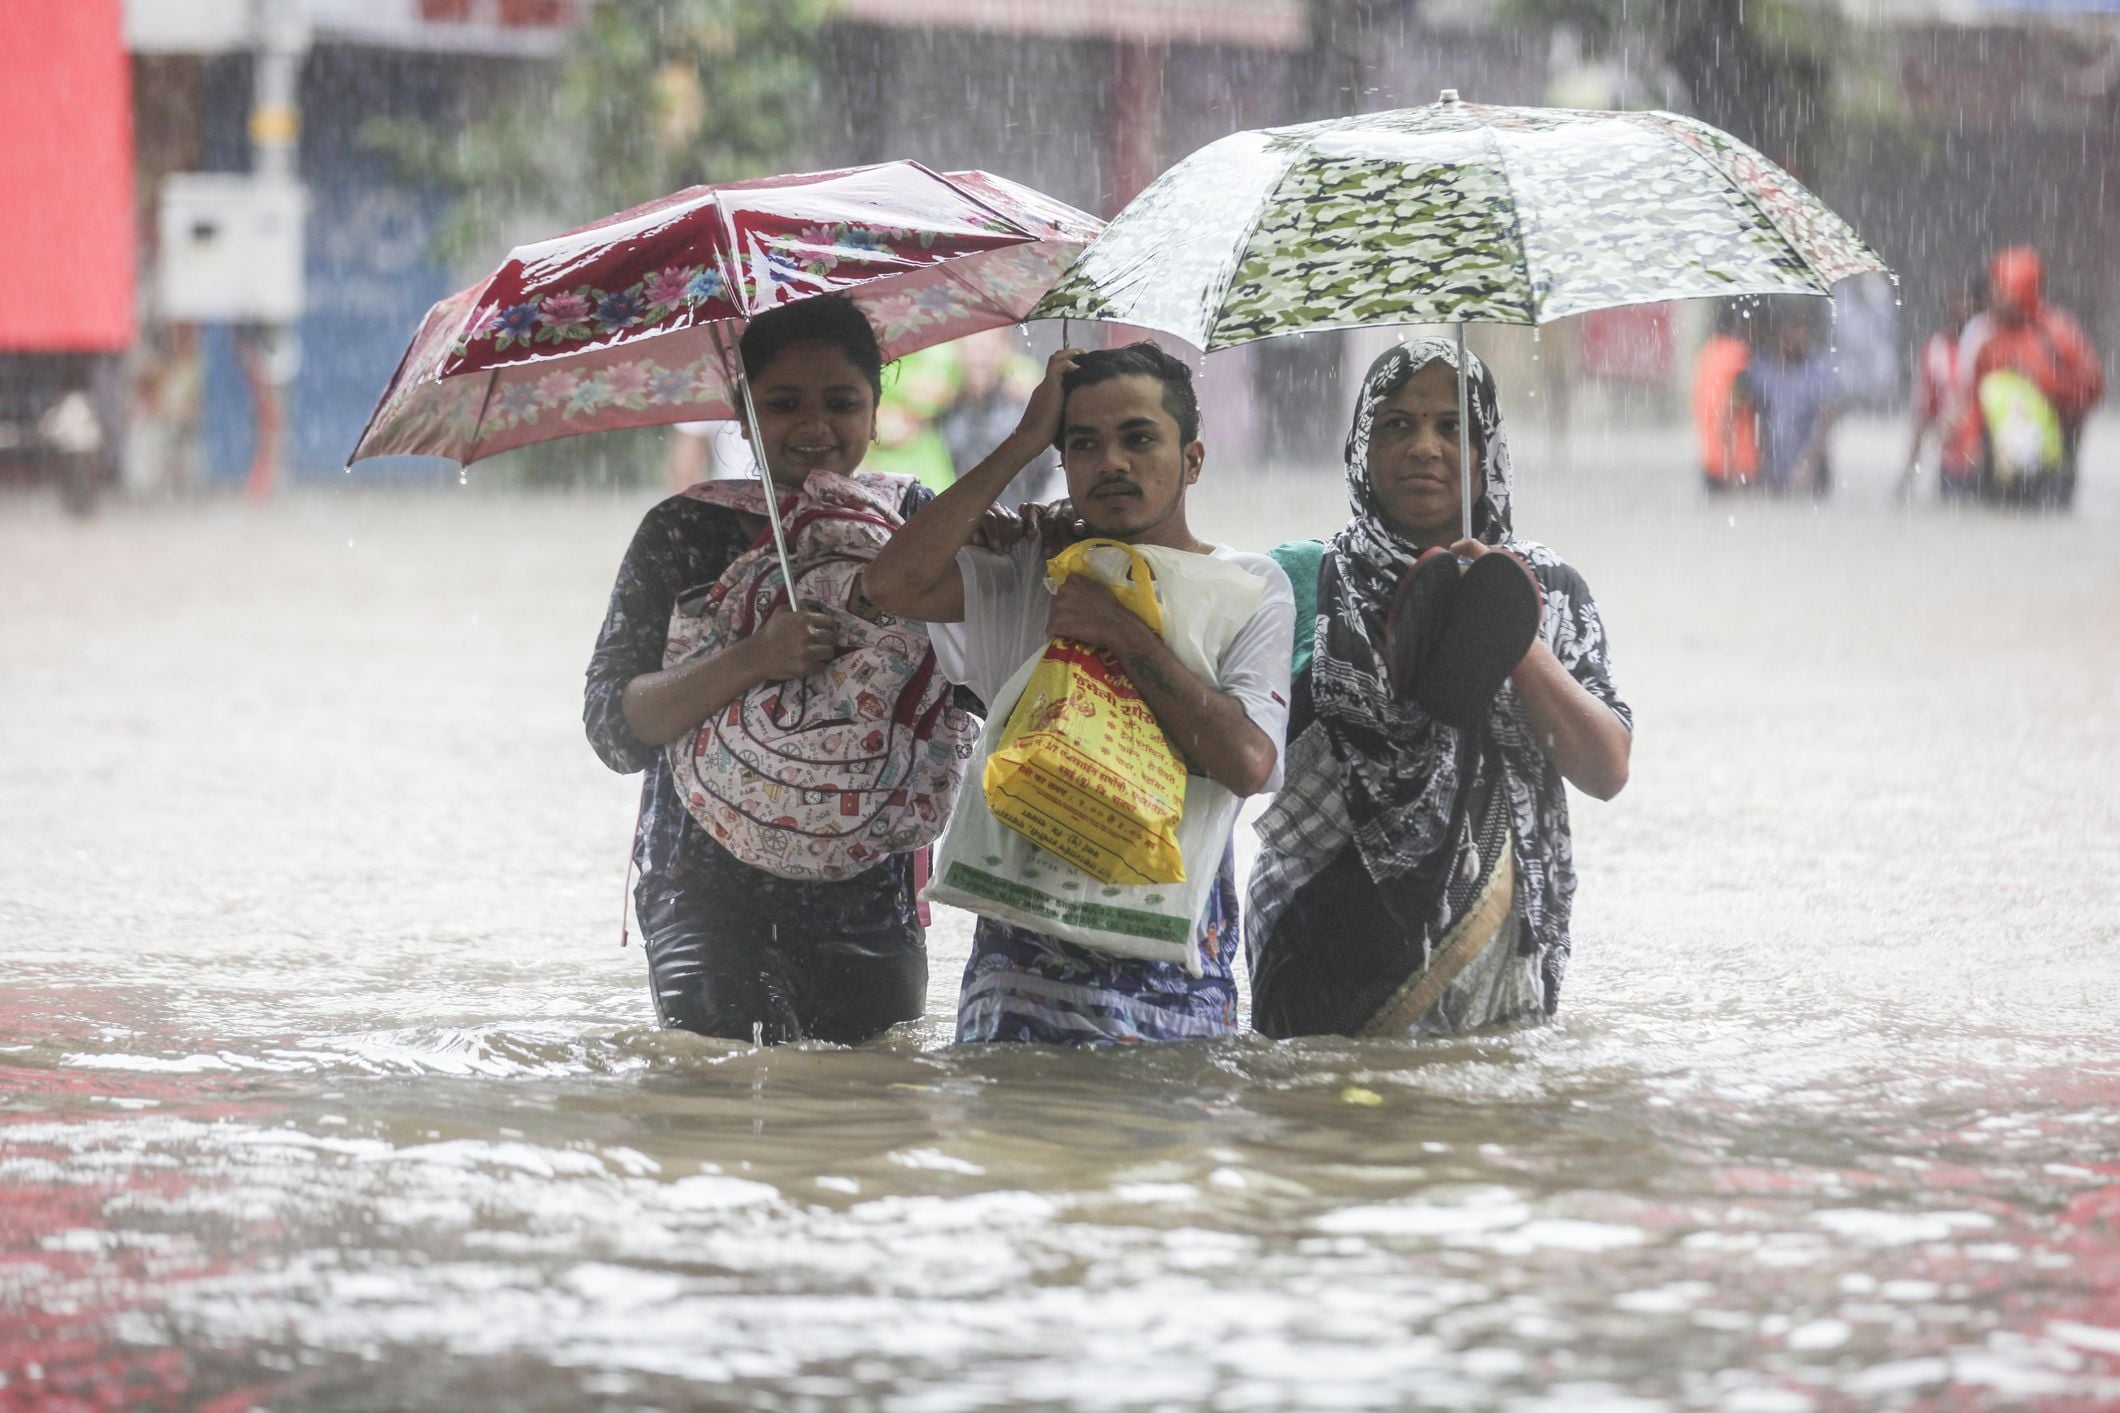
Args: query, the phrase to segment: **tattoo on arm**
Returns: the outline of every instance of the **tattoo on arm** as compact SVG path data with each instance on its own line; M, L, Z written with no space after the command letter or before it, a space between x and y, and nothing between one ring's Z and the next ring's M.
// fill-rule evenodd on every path
M1124 655L1122 665L1139 690L1151 691L1167 697L1183 698L1185 694L1183 685L1172 680L1171 676L1149 653L1137 652ZM1207 777L1209 773L1166 726L1166 738L1177 752L1188 774Z
M1175 695L1182 690L1150 655L1143 653L1127 654L1124 663L1125 669L1138 685L1147 685L1162 692Z

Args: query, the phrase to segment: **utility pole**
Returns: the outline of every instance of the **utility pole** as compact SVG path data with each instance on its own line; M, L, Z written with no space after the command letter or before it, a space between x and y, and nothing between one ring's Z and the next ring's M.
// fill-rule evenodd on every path
M301 69L310 44L310 23L305 0L252 0L256 49L249 130L254 181L266 188L297 188L297 154L300 129L299 92ZM277 482L284 454L285 391L299 367L300 351L293 322L247 324L238 330L238 350L253 405L255 441L246 494L253 502L268 498ZM298 214L287 238L301 242L302 223ZM302 208L298 197L291 208L299 214Z

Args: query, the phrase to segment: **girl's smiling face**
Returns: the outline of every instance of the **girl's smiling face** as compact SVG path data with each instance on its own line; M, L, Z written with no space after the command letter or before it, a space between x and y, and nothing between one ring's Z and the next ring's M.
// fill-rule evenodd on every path
M876 397L865 375L837 345L817 340L790 344L771 360L751 383L762 448L756 446L777 486L799 488L814 470L848 474L860 466L876 430ZM750 441L751 430L745 425L743 435Z

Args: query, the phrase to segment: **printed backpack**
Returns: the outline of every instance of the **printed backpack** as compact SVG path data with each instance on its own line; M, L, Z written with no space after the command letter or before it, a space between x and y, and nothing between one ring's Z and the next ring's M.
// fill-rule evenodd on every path
M839 881L934 840L945 827L977 736L977 722L952 704L952 686L940 674L924 625L877 612L860 594L860 573L902 521L897 509L907 479L866 472L849 477L817 471L798 495L781 494L781 510L800 606L832 618L838 644L831 662L807 677L758 686L664 749L682 798L693 818L738 859L784 878ZM717 652L754 632L789 602L768 527L705 594L677 603L671 620L664 659L665 668ZM761 481L702 482L685 494L760 516L767 513Z

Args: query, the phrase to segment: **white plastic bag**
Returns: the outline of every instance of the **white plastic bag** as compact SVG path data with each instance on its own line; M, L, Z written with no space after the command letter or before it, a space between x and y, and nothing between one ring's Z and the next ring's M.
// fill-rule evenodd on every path
M1203 970L1195 937L1241 805L1241 799L1203 775L1188 775L1178 838L1188 877L1183 883L1130 885L1102 883L997 821L978 789L964 791L936 853L934 877L921 896L1108 953L1180 964L1196 977ZM1185 667L1216 683L1221 656L1259 607L1264 582L1239 566L1207 555L1140 545L1156 577L1165 640ZM1040 659L1033 654L1004 684L993 702L973 760L971 778L980 779L1015 704ZM1126 556L1117 553L1114 563L1091 561L1098 575L1114 583L1126 573Z

